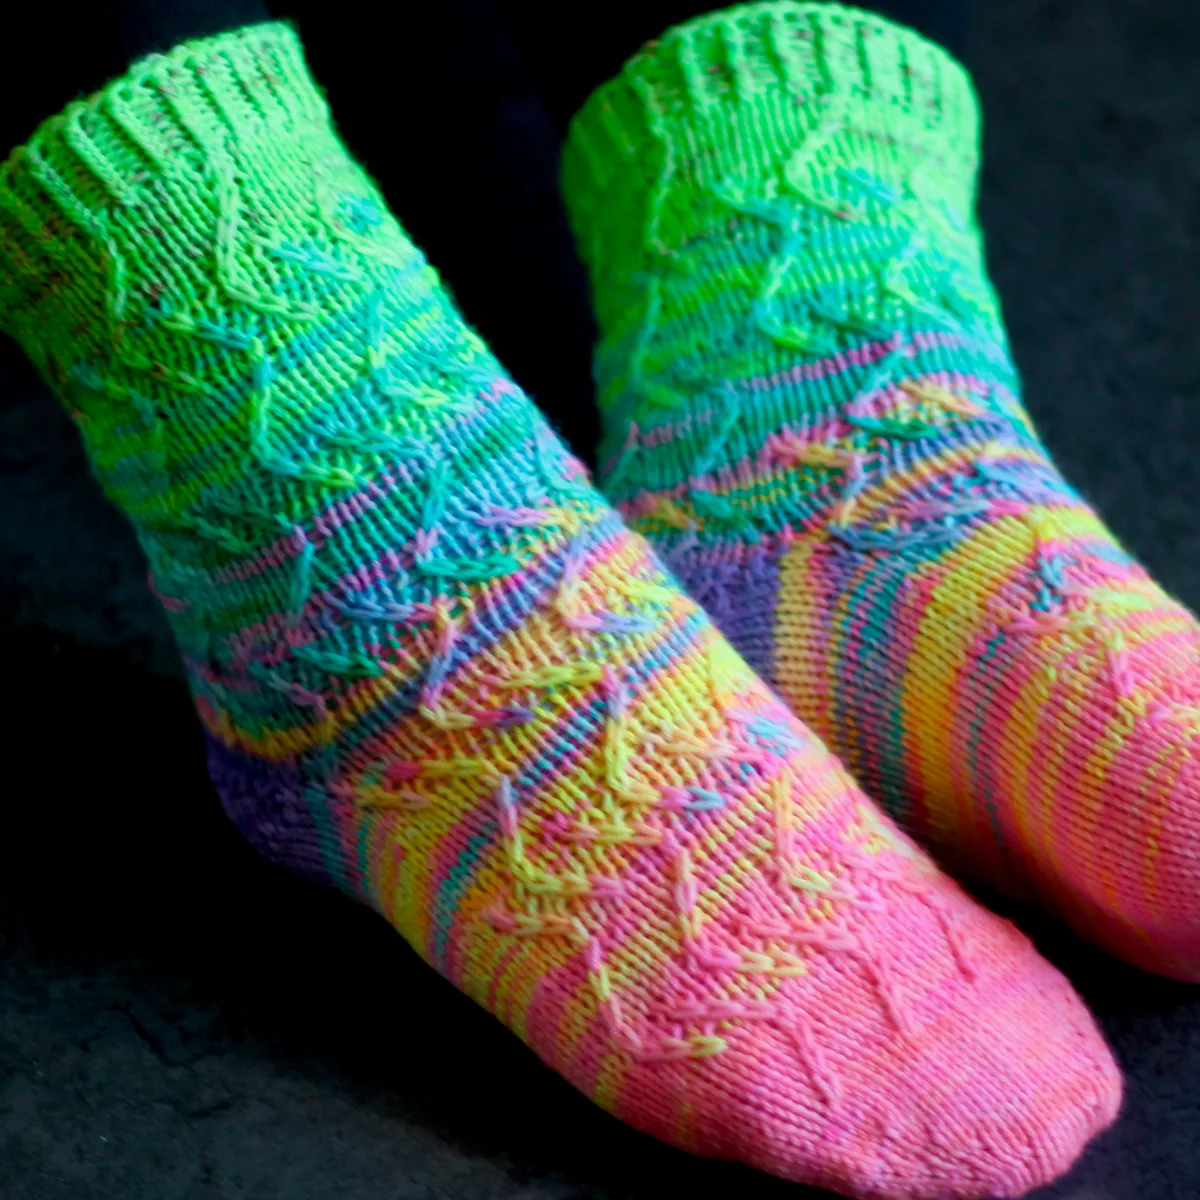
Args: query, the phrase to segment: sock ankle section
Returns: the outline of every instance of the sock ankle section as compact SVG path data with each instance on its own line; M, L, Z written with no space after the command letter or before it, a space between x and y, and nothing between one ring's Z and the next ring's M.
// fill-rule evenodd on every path
M765 335L767 348L802 350L830 337L818 313L788 311L814 273L831 292L867 283L861 256L801 225L787 202L801 200L830 217L853 223L888 180L912 182L935 201L956 256L970 258L975 251L974 199L979 120L973 89L966 72L941 48L882 18L835 4L774 0L722 10L673 29L631 60L621 74L595 92L573 123L563 158L563 182L576 239L595 282L595 300L604 336L596 367L602 404L609 415L605 458L621 450L630 417L678 408L680 391L688 391L670 357L690 349L688 365L716 334L718 352L752 356L764 348L721 329L722 324L746 326ZM770 278L756 279L764 243L755 221L770 227ZM714 276L741 271L736 294L714 286ZM925 263L912 263L905 282L918 287ZM991 295L979 297L984 312L995 309ZM670 288L687 278L693 287Z

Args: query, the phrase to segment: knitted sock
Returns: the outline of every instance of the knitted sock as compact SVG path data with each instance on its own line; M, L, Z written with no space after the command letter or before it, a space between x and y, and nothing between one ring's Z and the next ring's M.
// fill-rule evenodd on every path
M1092 1021L1063 979L1010 926L973 905L869 805L821 744L773 697L610 508L453 308L432 272L337 140L290 30L271 24L179 47L46 123L0 173L0 312L72 410L106 492L133 520L175 630L207 737L212 778L231 817L265 855L371 903L437 969L497 1016L586 1094L636 1127L701 1154L738 1158L791 1178L887 1198L1015 1195L1059 1172L1118 1106L1118 1076Z
M1153 584L1057 471L1025 414L974 218L979 113L967 74L941 49L884 19L833 5L783 2L733 8L671 30L593 95L575 122L563 166L569 209L592 275L603 337L596 362L606 426L603 487L634 526L651 536L676 573L737 646L896 818L960 869L1058 909L1099 943L1149 969L1200 980L1200 639L1194 618Z

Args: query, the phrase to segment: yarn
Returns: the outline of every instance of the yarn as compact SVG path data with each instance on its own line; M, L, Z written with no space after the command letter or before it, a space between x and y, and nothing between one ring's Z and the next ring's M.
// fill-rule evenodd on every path
M270 24L178 47L48 121L0 172L0 318L58 390L77 422L104 490L132 520L174 629L208 743L211 778L230 817L265 856L370 903L439 972L501 1020L579 1089L625 1121L676 1146L870 1197L1012 1196L1058 1173L1117 1111L1120 1078L1089 1015L1064 981L1011 926L977 908L873 808L824 747L753 674L637 535L628 530L454 308L433 272L339 142L290 29ZM484 1068L463 1086L504 1089ZM406 1037L404 997L395 997L397 1036Z

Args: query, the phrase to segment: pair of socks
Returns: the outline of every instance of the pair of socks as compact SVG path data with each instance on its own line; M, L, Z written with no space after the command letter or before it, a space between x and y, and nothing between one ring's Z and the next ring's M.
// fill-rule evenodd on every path
M919 37L862 12L784 0L700 18L650 46L580 112L566 148L566 191L605 331L597 362L609 435L602 481L630 521L622 520L455 311L435 275L340 143L291 30L268 24L177 47L46 122L0 171L0 322L28 352L75 417L104 490L131 518L175 630L225 810L264 855L370 903L440 972L486 1007L575 1085L621 1119L672 1144L862 1197L1014 1197L1060 1174L1119 1108L1120 1076L1085 1006L1012 926L977 906L868 798L825 742L902 818L976 872L1036 892L1129 958L1188 975L1186 672L1194 626L1149 584L1053 470L1022 413L971 218L976 108L962 69ZM634 527L660 543L674 577Z

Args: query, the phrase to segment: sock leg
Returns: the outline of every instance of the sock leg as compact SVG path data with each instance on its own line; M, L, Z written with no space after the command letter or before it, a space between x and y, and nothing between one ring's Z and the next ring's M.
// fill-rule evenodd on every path
M605 488L635 525L650 534L736 644L897 817L964 870L1059 909L1092 938L1147 968L1200 979L1200 765L1194 735L1200 686L1200 629L1129 557L1055 468L1026 416L973 216L979 115L968 77L949 56L910 32L851 8L783 2L742 6L672 31L596 94L576 121L565 164L570 209L592 275L603 334L597 365L606 425Z
M433 966L503 1021L581 1090L632 1125L697 1153L742 1160L787 1177L877 1198L1015 1196L1058 1173L1116 1112L1120 1081L1097 1030L1068 985L1012 927L975 906L866 801L833 758L754 675L600 495L453 307L432 271L339 143L290 30L260 25L137 63L127 77L47 123L0 173L0 314L74 413L102 485L133 521L177 635L224 805L261 852L373 904Z

